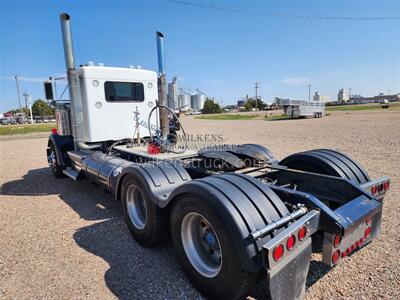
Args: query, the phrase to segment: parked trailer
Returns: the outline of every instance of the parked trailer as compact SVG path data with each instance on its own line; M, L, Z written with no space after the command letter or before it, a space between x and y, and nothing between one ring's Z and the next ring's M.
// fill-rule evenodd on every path
M132 69L85 66L75 69L69 16L62 13L61 18L65 55L71 99L70 105L63 103L56 116L59 128L50 135L47 150L48 162L55 177L59 178L67 176L72 179L93 182L112 193L121 203L126 224L136 241L145 247L150 247L171 238L182 268L195 287L207 298L236 299L248 295L258 280L267 280L265 295L273 299L298 299L304 296L306 279L309 268L314 232L323 232L323 262L332 267L372 241L380 233L383 199L390 185L390 178L371 179L362 167L346 155L330 149L319 149L293 154L278 161L267 148L256 144L245 144L225 149L192 151L175 147L170 135L180 128L185 137L183 126L169 128L167 102L163 34L157 33L159 72ZM140 131L140 138L134 132L133 116L135 112L150 124L161 124L161 130ZM86 110L82 115L82 105Z
M284 107L284 111L286 115L292 118L298 118L311 117L320 118L324 115L325 109L325 103L319 101L315 101L295 100L284 99L280 101L280 105Z

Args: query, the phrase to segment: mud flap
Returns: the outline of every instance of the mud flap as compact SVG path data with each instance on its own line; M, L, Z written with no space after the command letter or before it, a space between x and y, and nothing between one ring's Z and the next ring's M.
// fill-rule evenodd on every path
M276 300L277 299L303 299L304 297L306 280L310 264L312 247L311 249L311 238L308 238L306 241L285 259L285 262L280 265L275 265L273 269L269 270L267 274L268 285L269 287L270 299Z

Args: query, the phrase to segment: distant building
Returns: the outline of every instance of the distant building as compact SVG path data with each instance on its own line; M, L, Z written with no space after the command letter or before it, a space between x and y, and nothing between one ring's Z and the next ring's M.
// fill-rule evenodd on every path
M245 100L238 100L237 103L238 108L239 107L243 107L245 103Z
M350 96L348 91L347 90L342 88L342 89L339 90L338 97L338 102L348 102L346 101L350 100Z
M388 100L390 102L396 102L400 101L400 94L390 95L385 95L382 93L381 93L377 96L369 97L353 98L352 96L351 101L351 102L356 104L367 103L378 103L384 100Z
M320 95L318 91L316 91L314 96L313 99L315 101L319 101L325 103L331 102L331 100L329 96Z

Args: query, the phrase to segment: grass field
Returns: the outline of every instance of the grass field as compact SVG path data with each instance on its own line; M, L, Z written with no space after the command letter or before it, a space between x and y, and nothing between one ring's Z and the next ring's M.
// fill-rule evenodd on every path
M20 134L24 134L38 132L49 132L50 134L52 127L53 129L56 125L53 123L50 123L46 124L36 124L30 125L32 124L20 125L4 125L0 126L0 136L9 135Z
M326 106L326 111L345 111L364 110L381 110L382 108L382 104L367 104L363 105L350 105L330 106ZM390 103L388 109L391 110L399 110L400 108L400 103Z
M283 120L287 120L291 119L291 118L283 114L277 115L269 115L268 117L264 117L264 115L254 115L232 114L211 114L209 115L204 115L195 117L195 119L212 120L261 120L272 121Z
M209 115L204 115L195 117L195 119L215 120L246 120L255 119L258 117L255 115L250 115L230 114L211 114Z
M288 120L292 118L291 117L284 114L280 114L282 115L271 115L265 118L265 120L270 121L284 120Z

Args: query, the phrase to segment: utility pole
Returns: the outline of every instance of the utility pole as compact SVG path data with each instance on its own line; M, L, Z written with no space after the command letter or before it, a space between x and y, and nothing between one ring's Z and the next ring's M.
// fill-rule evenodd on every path
M255 102L255 110L257 111L258 94L259 83L257 81L255 84L255 99L256 97Z
M310 84L305 85L308 87L308 101L310 101L311 97L311 86L313 85Z
M20 98L19 84L18 80L18 76L16 74L15 76L17 91L19 106L21 115L22 114L22 110Z
M33 124L33 117L32 110L31 95L26 92L26 89L23 95L25 98L25 102L28 103L29 103L30 114L31 124Z

